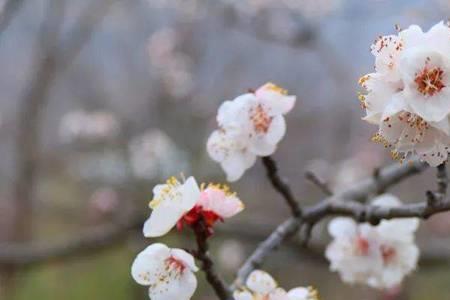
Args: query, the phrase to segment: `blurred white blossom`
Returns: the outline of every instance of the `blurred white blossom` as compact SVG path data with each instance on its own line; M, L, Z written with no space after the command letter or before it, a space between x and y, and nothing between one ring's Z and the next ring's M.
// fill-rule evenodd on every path
M296 97L288 95L286 91L271 83L268 83L257 89L254 93L246 93L230 101L225 101L220 107L218 111L217 118L219 129L213 132L209 138L207 144L207 149L209 154L212 159L220 163L227 176L227 181L235 181L239 179L247 169L253 165L257 156L268 156L275 152L277 145L285 135L286 129L284 114L288 113L293 107L296 101Z
M450 124L449 120L450 108L450 59L448 55L450 48L450 29L447 23L440 22L434 26L427 32L423 32L419 26L413 25L406 29L399 31L398 35L380 36L371 47L372 53L375 57L375 72L364 76L360 80L360 84L368 91L367 95L361 95L361 103L367 114L365 121L379 126L379 130L374 140L382 143L387 147L392 147L394 158L403 159L410 154L417 154L432 166L436 166L447 160L450 143Z
M123 156L120 152L111 150L100 152L91 152L79 154L69 161L68 169L74 176L87 181L99 181L103 183L116 184L124 182L129 175L127 164Z
M301 287L295 288L287 292L282 288L278 287L278 285L271 275L261 270L254 270L247 279L246 285L243 289L235 291L233 295L235 300L258 300L262 299L273 300L319 300L317 291L312 288L307 288Z
M223 268L229 271L235 271L241 266L245 259L246 255L244 247L240 241L236 240L225 240L221 245L218 251L217 257L218 261ZM232 255L229 254L232 253Z
M193 256L182 249L170 248L163 244L156 243L149 246L139 254L134 261L132 267L131 272L134 279L139 285L149 286L149 296L151 300L189 300L193 295L197 287L197 280L194 274L198 269L195 263Z
M182 172L189 173L190 167L188 160L187 154L179 148L167 134L158 129L150 129L142 134L132 138L129 144L129 158L132 171L135 177L147 180L152 180L166 178L173 174Z
M359 224L352 219L344 217L332 219L328 228L333 240L326 250L326 256L330 263L330 270L338 272L344 282L353 284L358 283L381 289L392 288L400 284L405 276L409 274L416 268L419 255L419 250L415 243L415 233L420 221L416 218L389 220L382 220L378 226L373 226L367 223ZM395 197L387 193L374 199L372 204L377 206L392 207L400 206L401 202Z
M193 64L192 59L185 53L181 51L179 43L180 43L180 38L175 30L171 28L164 28L155 32L150 38L148 44L148 50L151 66L156 69L157 73L161 80L166 92L176 99L188 96L192 91L194 87L194 83L192 74Z
M102 187L95 190L91 196L89 200L89 212L95 216L93 217L107 216L111 215L118 209L119 205L119 197L116 191L111 187Z
M112 113L105 111L99 111L89 112L81 110L75 110L64 115L60 121L59 134L63 142L69 143L78 141L93 142L109 140L117 136L120 131L120 124L116 117Z

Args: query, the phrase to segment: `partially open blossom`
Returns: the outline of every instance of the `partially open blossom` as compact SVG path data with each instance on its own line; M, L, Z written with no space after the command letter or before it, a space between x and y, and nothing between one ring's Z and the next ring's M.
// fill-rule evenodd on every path
M225 101L218 110L217 121L220 128L213 132L210 137L207 144L207 148L211 158L220 163L226 174L229 181L233 181L237 180L242 176L244 172L254 164L256 156L267 156L273 154L277 145L283 137L286 131L286 125L283 115L289 112L293 107L296 100L296 96L289 96L285 90L271 83L268 83L257 89L254 93L249 93L239 96L231 101Z
M278 285L271 275L261 270L254 270L247 279L246 285L243 289L235 291L233 295L235 300L311 300L318 300L318 295L317 291L311 288L305 288L301 287L295 288L287 292L282 288L278 287Z
M326 250L326 256L330 263L330 270L339 272L343 281L352 284L356 283L365 284L375 288L389 288L399 285L405 276L411 273L416 267L419 254L419 250L414 241L414 234L417 229L419 222L416 218L389 220L382 220L377 227L366 223L358 224L352 219L339 217L331 221L328 228L333 240ZM372 204L378 206L393 207L401 205L399 200L391 195L385 194L376 198Z
M170 248L163 244L156 243L149 246L138 255L133 263L131 272L134 279L139 285L149 286L149 296L151 300L190 300L195 291L197 286L197 280L194 274L198 269L195 264L194 259L190 254L180 249Z
M440 22L434 26L427 32L423 32L421 28L415 25L401 31L396 35L383 36L378 38L372 46L372 52L375 57L375 72L362 77L359 83L368 91L367 95L361 95L362 105L367 111L366 121L380 126L380 130L374 139L384 143L386 147L392 147L394 151L394 156L401 159L410 154L418 154L432 166L438 165L447 159L450 142L449 136L450 132L449 118L450 110L450 58L448 54L450 50L450 29L447 23Z
M244 205L236 195L235 193L231 192L227 186L221 185L209 184L207 188L201 191L199 199L193 208L187 213L183 217L178 223L178 228L181 229L185 223L191 226L198 222L201 218L203 220L210 233L212 233L212 226L218 221L222 221L235 215L242 211L244 209Z
M200 190L197 183L193 177L189 177L185 182L180 183L176 178L172 177L164 184L156 185L153 191L154 197L150 204L152 212L148 220L145 222L143 232L146 237L156 237L164 235L172 229L182 217L194 207L200 196Z
M205 188L200 188L193 177L189 177L184 183L180 183L176 178L172 177L164 184L156 185L153 191L154 199L149 203L152 209L152 213L144 225L144 235L147 237L159 237L169 232L175 225L180 231L185 224L189 226L195 226L199 221L203 221L210 234L213 232L212 228L215 223L231 217L243 210L244 206L238 197L226 185L210 184Z

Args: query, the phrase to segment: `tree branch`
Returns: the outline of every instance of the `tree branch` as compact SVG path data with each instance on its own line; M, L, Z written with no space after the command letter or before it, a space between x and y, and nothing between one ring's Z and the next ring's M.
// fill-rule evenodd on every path
M326 216L331 215L343 215L352 217L362 222L367 221L375 223L382 219L389 219L395 217L427 217L430 215L441 211L450 210L450 204L447 202L441 203L431 211L426 202L417 204L411 204L398 208L388 208L373 206L366 206L356 201L367 198L381 188L385 189L398 183L411 176L419 173L426 169L427 165L419 160L415 160L405 164L395 164L387 167L380 170L377 178L371 177L357 183L352 187L340 193L324 199L317 204L308 208L304 208L302 214L298 216L290 218L278 226L267 239L264 240L250 256L239 270L231 289L235 289L244 283L249 274L256 268L261 265L263 261L271 252L282 244L286 240L297 232L302 226L314 224Z
M286 201L290 208L294 216L300 216L302 212L300 206L298 202L293 195L289 185L279 176L278 172L278 168L275 161L269 156L265 156L267 157L262 157L262 161L264 166L266 170L266 174L275 190L282 195L282 196Z
M209 246L207 240L210 235L206 226L203 220L200 220L193 228L195 233L197 245L197 251L194 252L196 258L202 262L202 270L204 271L207 280L213 288L218 297L222 300L228 300L232 299L230 291L224 281L215 270L213 261L209 255Z

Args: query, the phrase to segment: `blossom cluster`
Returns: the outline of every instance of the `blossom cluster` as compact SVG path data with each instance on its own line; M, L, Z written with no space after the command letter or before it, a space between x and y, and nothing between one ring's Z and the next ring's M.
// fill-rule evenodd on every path
M143 232L146 237L158 237L166 235L174 226L181 230L186 225L194 228L199 222L203 222L209 235L213 234L213 227L215 223L231 217L242 211L244 206L238 197L225 185L211 184L199 186L193 177L189 177L183 182L178 181L175 177L171 177L166 183L156 185L153 190L154 198L149 202L152 213L144 225ZM163 244L156 243L149 246L137 256L132 267L132 275L138 284L149 286L149 295L151 299L170 300L187 300L191 298L197 286L197 281L194 274L198 269L195 265L193 256L184 250L178 249L172 249Z
M349 218L339 217L331 221L328 228L333 240L326 250L326 257L331 262L330 269L339 273L343 281L352 284L356 283L365 284L375 288L385 289L394 287L400 284L405 276L412 272L416 267L419 255L419 250L415 243L415 238L414 234L418 227L420 221L416 218L412 218L392 220L383 220L377 227L366 223L360 224ZM395 197L387 193L374 199L372 204L376 206L393 207L400 206L401 202Z
M207 142L207 149L210 156L215 161L220 163L227 176L227 181L237 181L244 173L244 172L254 164L257 156L268 156L275 152L277 145L286 133L286 126L284 115L292 109L296 101L296 97L288 95L287 91L271 83L267 83L253 92L250 92L239 96L233 100L224 102L220 107L218 111L217 120L219 128L212 133Z
M450 143L450 125L449 121L450 109L450 29L448 24L441 22L432 27L428 32L423 32L419 26L413 25L395 35L379 36L371 47L372 53L375 57L375 72L364 76L360 80L360 84L367 90L367 94L360 97L361 103L367 114L364 119L368 122L379 126L379 131L374 137L375 141L381 142L387 147L391 147L395 158L403 159L410 154L417 154L432 166L436 166L447 160Z
M257 300L261 299L274 300L318 300L318 292L312 288L299 287L286 291L278 285L271 275L261 270L254 270L248 277L246 281L246 286L243 288L234 292L234 300Z

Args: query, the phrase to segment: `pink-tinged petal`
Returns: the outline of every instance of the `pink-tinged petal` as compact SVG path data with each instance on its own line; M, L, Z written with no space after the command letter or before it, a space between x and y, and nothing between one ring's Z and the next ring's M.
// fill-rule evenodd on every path
M195 265L195 261L192 255L181 249L179 249L173 248L175 249L171 249L171 255L172 255L177 259L184 263L184 265L190 269L191 271L196 272L198 271L198 267Z
M268 109L270 115L285 114L292 110L296 102L296 97L285 94L285 91L279 88L274 85L269 83L263 86L256 90L255 94L258 99L262 105Z
M202 206L203 210L211 211L223 218L229 218L235 215L243 210L244 206L242 202L234 195L226 195L224 191L218 188L210 187L202 192L198 205Z

